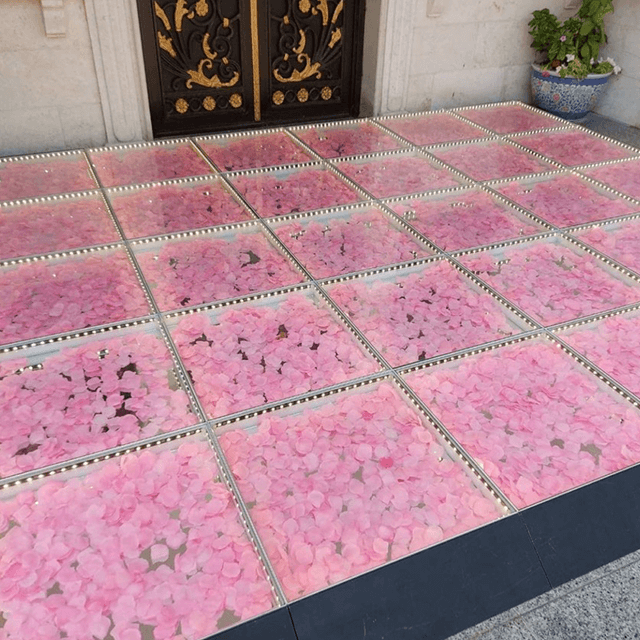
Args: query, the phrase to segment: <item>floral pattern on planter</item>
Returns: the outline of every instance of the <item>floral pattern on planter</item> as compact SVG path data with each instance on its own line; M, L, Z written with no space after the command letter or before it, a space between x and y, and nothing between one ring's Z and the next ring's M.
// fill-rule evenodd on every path
M536 106L558 116L571 120L583 118L594 109L597 103L606 90L610 74L597 75L593 73L582 81L571 77L561 78L556 72L542 71L533 67L531 74L531 85L533 101Z

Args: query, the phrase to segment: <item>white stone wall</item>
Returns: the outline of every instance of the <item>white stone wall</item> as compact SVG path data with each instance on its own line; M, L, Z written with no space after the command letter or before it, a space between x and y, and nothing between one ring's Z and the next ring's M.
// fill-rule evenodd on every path
M396 25L395 32L406 31L396 38L382 27L379 31L379 55L374 99L369 99L376 114L455 107L506 100L519 100L530 102L530 64L534 58L527 27L533 11L547 7L562 19L574 14L580 0L379 0L383 25L386 17ZM611 54L623 68L623 73L611 81L609 89L597 111L606 116L634 126L640 126L640 2L636 0L614 0L615 13L606 18L610 43L604 51L605 57ZM369 73L367 88L371 85Z
M528 33L528 24L533 10L547 8L562 17L572 12L564 10L567 0L425 0L417 2L412 41L408 88L405 105L405 110L448 108L504 100L521 100L528 102L530 98L529 81L530 64L533 60L534 52L530 47L531 38Z
M640 2L636 0L614 0L615 12L606 18L607 32L609 39L609 43L603 51L605 56L612 56L622 68L622 73L618 76L611 79L606 93L596 111L601 114L636 127L640 127Z
M0 0L0 155L45 151L103 144L106 140L104 122L83 0L63 0L63 16L66 33L64 37L51 38L46 36L40 0Z

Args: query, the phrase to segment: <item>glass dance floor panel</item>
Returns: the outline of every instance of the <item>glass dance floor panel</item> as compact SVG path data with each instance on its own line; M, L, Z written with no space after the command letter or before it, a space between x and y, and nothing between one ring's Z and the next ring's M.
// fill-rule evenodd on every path
M640 152L517 102L505 104L0 159L0 612L0 637L8 639L197 640L226 633L337 585L518 513L640 461Z

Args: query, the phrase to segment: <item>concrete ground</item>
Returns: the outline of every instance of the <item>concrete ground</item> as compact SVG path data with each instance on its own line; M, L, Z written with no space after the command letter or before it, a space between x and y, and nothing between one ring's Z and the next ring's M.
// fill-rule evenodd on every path
M582 577L451 637L449 640L623 640L640 639L640 551L637 551ZM596 132L624 143L640 148L640 129L624 125L595 114L591 114L580 124Z
M580 124L600 134L617 140L626 144L640 148L640 129L636 127L631 127L624 124L593 113L590 113Z
M640 550L584 576L458 634L448 640L627 640L640 638Z

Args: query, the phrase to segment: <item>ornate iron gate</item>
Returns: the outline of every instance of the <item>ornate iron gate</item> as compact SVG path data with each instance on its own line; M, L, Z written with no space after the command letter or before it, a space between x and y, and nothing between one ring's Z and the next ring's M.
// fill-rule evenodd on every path
M267 124L289 123L358 115L360 91L364 13L364 0L138 0L144 54L154 134L158 136L212 131Z

